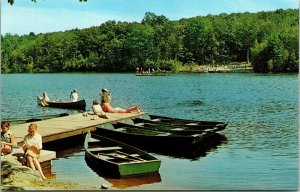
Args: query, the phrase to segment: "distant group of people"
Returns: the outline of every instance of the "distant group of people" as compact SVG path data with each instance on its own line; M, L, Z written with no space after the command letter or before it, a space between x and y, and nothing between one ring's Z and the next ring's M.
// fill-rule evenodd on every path
M108 113L130 113L134 111L138 112L138 114L141 110L140 106L138 105L125 109L118 107L113 107L111 103L112 103L112 100L111 95L107 89L102 89L100 94L101 98L101 103L98 102L98 100L94 100L93 103L92 109L94 113L95 114L100 117L104 118L108 118L107 112Z
M136 69L136 73L139 74L146 74L155 73L155 71L153 67L149 67L148 70L143 70L143 68L141 67L137 67Z
M43 173L41 166L38 160L42 147L42 137L37 131L37 125L33 123L31 123L28 128L28 133L24 138L23 142L24 142L22 148L24 152L24 164L34 170L38 170L43 180L47 179L46 178ZM15 137L13 133L10 129L10 124L8 121L5 121L1 122L1 156L4 155L10 154L12 151L14 146L16 146L15 139Z

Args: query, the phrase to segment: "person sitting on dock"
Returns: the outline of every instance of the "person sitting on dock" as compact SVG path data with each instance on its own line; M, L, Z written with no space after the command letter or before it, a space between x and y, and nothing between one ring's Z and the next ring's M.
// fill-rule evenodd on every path
M72 102L74 102L78 101L79 96L77 91L78 90L74 89L71 91L70 98L72 98Z
M23 148L27 164L27 166L34 170L38 170L43 180L47 179L44 175L40 164L38 160L39 156L40 156L40 152L42 148L42 137L37 131L37 125L33 123L31 123L28 128L28 133L24 138L24 145L21 147Z
M108 118L107 114L102 110L102 108L97 100L94 100L93 103L92 110L96 116L97 115L98 117L107 118Z
M12 147L15 146L15 138L13 133L11 132L10 127L10 123L6 121L2 121L4 122L1 122L1 156L2 154L4 155L8 154L12 152Z
M107 89L102 89L101 100L101 106L104 112L115 113L130 113L134 111L137 111L139 113L141 109L138 105L125 109L119 107L113 108L111 104L111 96Z

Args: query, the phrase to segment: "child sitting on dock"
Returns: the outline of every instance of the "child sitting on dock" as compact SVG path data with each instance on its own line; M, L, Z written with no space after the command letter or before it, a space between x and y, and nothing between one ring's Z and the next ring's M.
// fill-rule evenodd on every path
M37 132L37 125L33 123L29 124L28 133L24 138L24 145L21 147L23 148L26 160L27 166L34 170L38 170L43 180L47 179L44 175L40 164L38 160L39 156L40 156L40 152L42 148L42 136L38 133Z
M101 106L104 112L115 113L130 113L134 111L137 111L139 113L141 109L138 105L125 109L123 109L119 107L113 108L111 104L111 96L107 89L102 89L101 100Z
M15 138L13 134L10 130L10 123L6 121L2 121L4 122L1 122L1 156L2 154L4 155L8 154L12 152L12 148L15 144Z
M104 112L103 111L98 101L96 100L94 100L93 103L92 110L96 116L97 115L98 117L107 118L108 118L107 114Z

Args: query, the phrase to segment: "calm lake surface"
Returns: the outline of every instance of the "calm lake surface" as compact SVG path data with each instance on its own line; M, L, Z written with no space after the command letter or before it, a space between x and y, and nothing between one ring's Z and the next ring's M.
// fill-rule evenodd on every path
M298 190L298 115L298 74L284 74L268 75L248 73L201 74L172 74L167 76L145 77L139 77L131 74L86 73L88 74L1 74L1 118L26 117L67 112L72 114L78 111L60 109L42 108L36 104L36 97L47 91L51 99L70 100L69 95L71 90L76 88L81 98L85 98L87 102L87 109L90 110L92 101L99 98L101 88L108 88L112 94L114 106L128 107L139 103L143 110L151 114L201 120L230 122L228 126L221 134L226 137L226 141L196 159L189 159L153 154L162 161L161 167L158 175L120 180L107 179L99 176L86 165L82 145L58 153L59 158L53 161L52 179L96 186L106 183L116 188L129 189L179 189L212 190Z

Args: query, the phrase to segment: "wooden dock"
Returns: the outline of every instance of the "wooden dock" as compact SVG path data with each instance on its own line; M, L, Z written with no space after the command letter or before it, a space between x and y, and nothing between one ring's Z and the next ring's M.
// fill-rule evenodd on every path
M116 122L125 119L130 118L134 118L146 114L144 111L139 113L109 113L109 119L100 118L96 116L89 113L87 116L84 116L83 113L50 119L35 122L38 127L37 132L42 135L43 143L49 142L78 135L83 134L90 130L92 131L96 130L96 126L106 123ZM18 146L21 146L24 137L27 133L30 123L24 123L26 124L12 125L11 129L15 136Z

